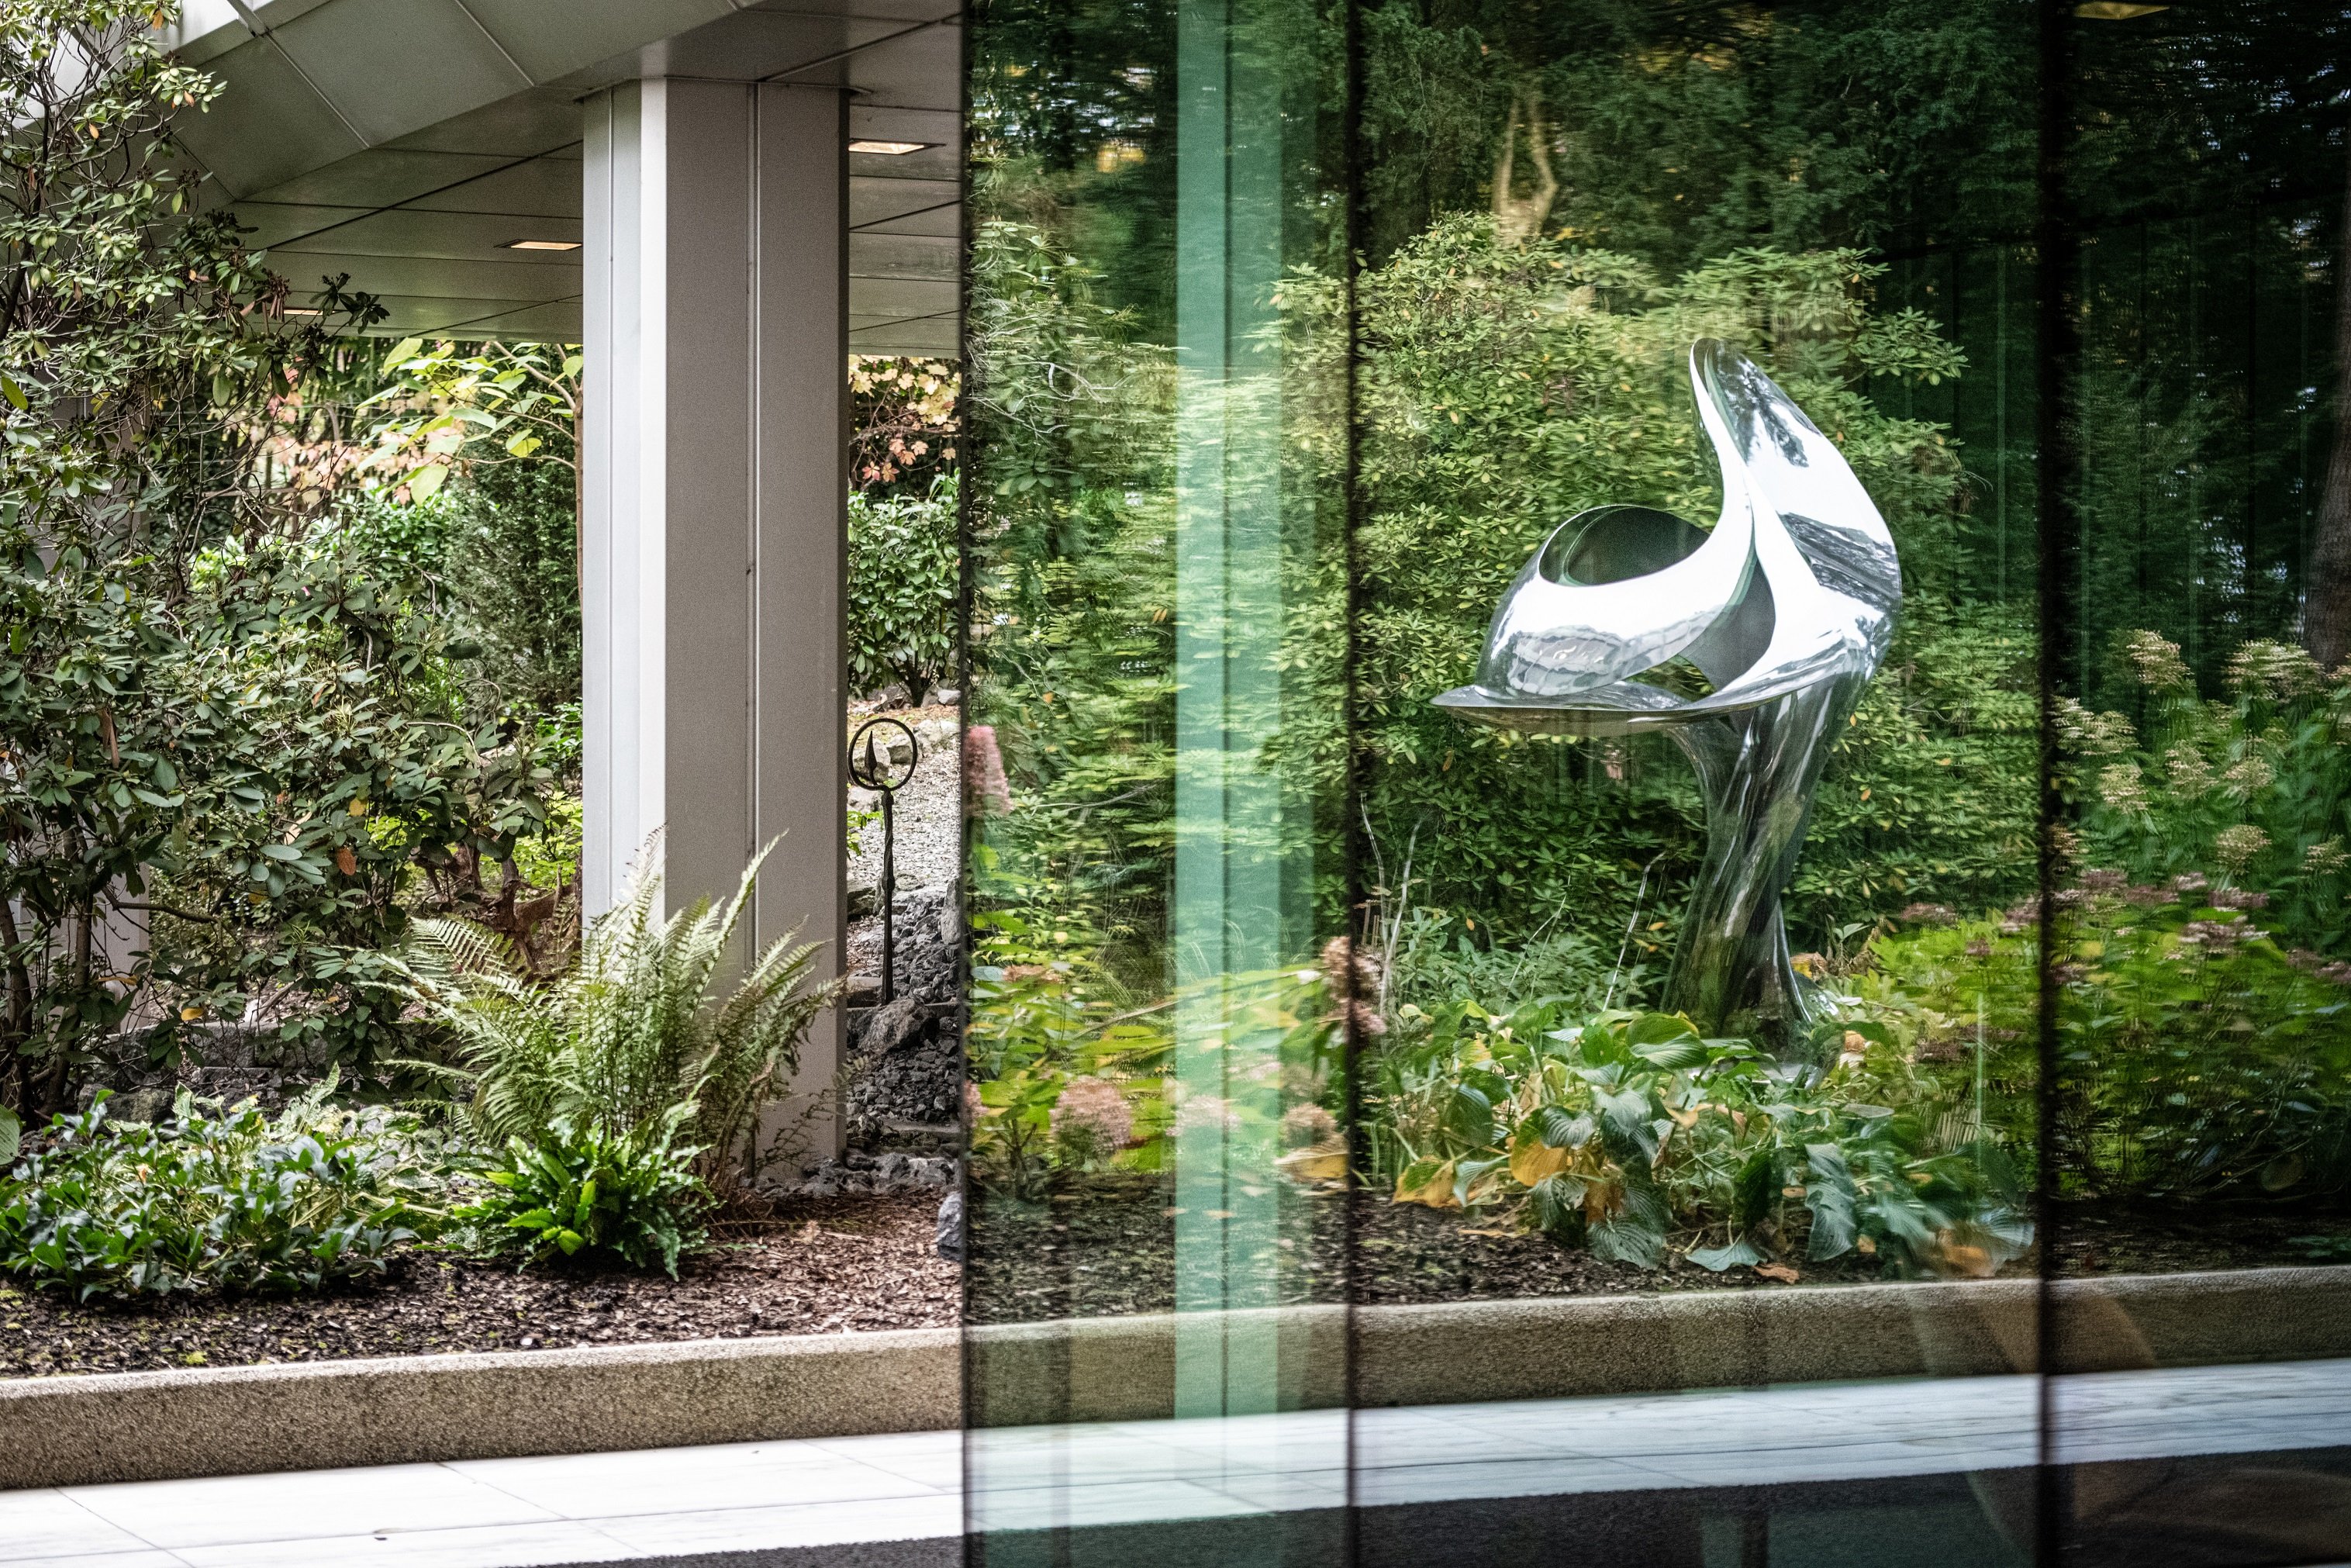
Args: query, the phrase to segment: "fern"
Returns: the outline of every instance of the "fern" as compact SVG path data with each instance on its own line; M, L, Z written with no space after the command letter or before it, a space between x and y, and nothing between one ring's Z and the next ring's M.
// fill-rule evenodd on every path
M797 1069L801 1040L819 1012L834 1001L837 985L810 986L817 946L789 934L761 950L722 1001L713 995L771 844L747 867L733 896L716 906L706 899L664 919L656 836L637 855L621 903L590 927L575 970L549 984L532 981L525 956L507 941L476 925L450 919L416 920L402 957L409 994L453 1036L455 1063L435 1070L471 1093L465 1114L475 1137L494 1147L518 1138L536 1145L560 1124L597 1137L622 1139L660 1124L684 1105L679 1139L700 1147L703 1173L715 1176L747 1137L760 1100Z

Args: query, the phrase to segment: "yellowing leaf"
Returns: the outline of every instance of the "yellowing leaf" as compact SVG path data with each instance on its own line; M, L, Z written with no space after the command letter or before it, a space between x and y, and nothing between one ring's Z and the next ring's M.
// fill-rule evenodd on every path
M1510 1171L1512 1177L1522 1185L1531 1187L1549 1176L1567 1170L1572 1165L1575 1151L1568 1147L1555 1147L1546 1145L1530 1128L1514 1134L1510 1146Z
M419 468L410 476L408 486L412 498L419 501L430 498L441 489L448 476L448 469L441 465Z
M1440 1210L1459 1207L1454 1192L1456 1163L1449 1160L1431 1168L1425 1162L1416 1163L1399 1176L1394 1201L1399 1203L1415 1203ZM1421 1178L1416 1183L1413 1178L1417 1172Z
M1337 1180L1344 1177L1347 1150L1344 1137L1334 1137L1284 1155L1275 1162L1276 1168L1296 1180Z

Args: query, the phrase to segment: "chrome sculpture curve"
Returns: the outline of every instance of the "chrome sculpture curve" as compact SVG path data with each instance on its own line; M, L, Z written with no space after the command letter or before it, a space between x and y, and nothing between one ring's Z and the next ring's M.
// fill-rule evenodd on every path
M1886 653L1901 599L1899 561L1884 520L1834 444L1758 366L1719 340L1698 340L1687 358L1693 394L1722 474L1723 510L1710 532L1656 508L1609 504L1576 514L1552 533L1504 594L1493 617L1476 682L1435 699L1462 717L1517 731L1593 737L1666 730L1693 760L1706 804L1708 839L1663 1001L1709 1034L1726 1033L1742 1013L1790 1029L1809 1024L1819 1009L1791 962L1780 903L1800 853L1812 798L1831 744ZM1711 691L1691 698L1639 678L1678 658L1697 667Z

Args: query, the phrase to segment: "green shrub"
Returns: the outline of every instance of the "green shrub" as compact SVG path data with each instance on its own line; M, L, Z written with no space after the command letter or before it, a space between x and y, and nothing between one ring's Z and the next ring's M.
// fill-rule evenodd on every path
M848 616L849 671L852 688L869 691L894 681L904 683L916 704L952 670L956 653L956 620L958 599L957 480L950 474L939 476L923 497L875 499L856 492L850 497Z
M2148 630L2124 637L2121 651L2141 690L2139 724L2122 713L2066 706L2064 736L2074 764L2067 782L2082 803L2081 829L2086 863L2121 868L2136 880L2157 881L2189 873L2272 895L2262 922L2285 942L2340 956L2350 956L2351 828L2351 670L2326 674L2300 647L2262 640L2243 643L2230 660L2225 700L2202 700L2178 646Z
M1793 1255L1815 1260L1870 1253L1892 1273L1987 1274L2024 1249L2032 1229L2018 1215L2020 1186L2005 1155L1964 1112L1964 1100L1908 1061L1891 1033L1875 1024L1840 1032L1834 1066L1775 1061L1744 1040L1703 1039L1680 1016L1613 1009L1580 1017L1554 999L1500 1014L1464 999L1428 1016L1406 1008L1407 1028L1374 1058L1366 1095L1374 1176L1393 1183L1395 1200L1490 1214L1615 1260L1654 1268L1670 1249L1711 1270Z
M328 1107L333 1075L274 1119L249 1100L232 1108L181 1092L169 1120L154 1125L114 1120L103 1094L87 1113L57 1118L0 1186L0 1266L38 1286L73 1290L79 1295L161 1296L182 1291L313 1291L331 1281L381 1273L394 1247L436 1229L444 1218L436 1163L419 1158L420 1132L412 1119Z
M2092 872L2060 894L2062 946L2058 954L2060 1079L2043 1091L2059 1095L2063 1165L2053 1184L2065 1196L2110 1199L2255 1200L2343 1192L2351 1186L2351 967L2285 948L2258 923L2264 896L2212 885L2192 873L2162 886L2130 883L2118 871ZM1987 1060L1987 1113L2000 1136L2029 1166L2036 1117L2037 911L2028 904L1993 919L1920 926L1884 936L1871 947L1876 971L1860 977L1860 989L1922 1059L1964 1060L1979 1041Z
M488 1255L518 1255L524 1266L559 1257L608 1253L637 1270L661 1268L674 1279L680 1254L699 1249L707 1239L698 1218L713 1206L708 1189L691 1169L697 1150L677 1145L676 1133L689 1105L681 1104L670 1117L614 1135L557 1120L535 1140L513 1137L499 1167L485 1174L495 1192L456 1211L452 1218L472 1225L475 1249Z
M511 945L479 926L455 920L418 921L404 956L409 994L454 1037L457 1065L434 1069L473 1091L464 1120L486 1144L540 1143L562 1124L599 1139L623 1140L679 1116L679 1132L699 1150L702 1175L718 1177L746 1144L759 1103L796 1068L799 1045L813 1019L833 998L836 988L808 983L816 946L782 936L758 954L723 1002L711 995L718 969L731 950L767 852L752 861L732 898L715 907L705 898L664 920L656 916L662 884L655 845L641 852L621 904L592 925L575 971L550 985L535 981Z

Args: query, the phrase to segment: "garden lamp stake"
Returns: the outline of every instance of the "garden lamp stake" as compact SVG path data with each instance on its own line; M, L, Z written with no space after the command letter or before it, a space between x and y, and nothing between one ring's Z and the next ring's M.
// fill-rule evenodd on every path
M883 908L883 950L882 1000L885 1005L894 998L894 844L893 790L885 789L882 792L881 806L883 833L883 867L880 883L880 894Z
M894 793L912 779L919 756L919 746L910 727L895 718L879 717L868 721L850 741L850 772L853 782L880 795L883 838L882 872L879 888L883 921L882 1004L894 1000ZM887 753L878 751L872 733L884 724L899 729L905 738L907 752L903 776L897 775Z

